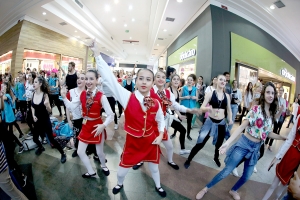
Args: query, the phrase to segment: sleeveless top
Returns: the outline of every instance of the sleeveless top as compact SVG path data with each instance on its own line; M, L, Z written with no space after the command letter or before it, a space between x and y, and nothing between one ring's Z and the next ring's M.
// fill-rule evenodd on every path
M178 104L179 102L179 92L177 90L177 98L175 100ZM171 92L174 94L173 89L172 91L172 87L170 87Z
M212 108L217 109L222 109L226 110L227 104L227 97L225 93L223 92L224 97L223 100L219 100L217 96L216 91L213 91L211 99L209 103L212 107Z
M35 93L33 93L33 96L31 101L31 105L35 110L35 115L38 119L39 122L41 119L45 119L49 118L49 114L47 110L45 104L44 106L45 93L43 93L43 96L41 102L39 104L35 104L33 100L34 98Z
M70 90L77 87L77 76L76 71L75 73L71 75L67 74L66 79L66 85L68 88L68 90Z

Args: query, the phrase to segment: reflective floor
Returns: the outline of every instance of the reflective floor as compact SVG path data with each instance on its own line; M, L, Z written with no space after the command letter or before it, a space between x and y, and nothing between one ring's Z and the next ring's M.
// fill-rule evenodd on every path
M92 156L90 156L91 163L97 171L99 178L85 179L80 176L86 172L85 168L78 157L72 158L73 151L66 151L67 155L67 161L64 165L60 163L60 155L57 150L51 148L48 144L44 145L47 150L39 156L35 155L34 150L25 152L16 155L16 159L19 164L23 164L32 163L33 178L38 200L69 200L80 199L84 200L97 199L124 199L135 200L146 199L160 199L160 197L155 191L155 186L146 164L138 170L130 170L125 179L124 188L118 195L112 195L112 188L117 184L117 177L116 175L120 156L123 147L125 135L124 131L120 128L114 132L113 123L107 128L108 138L105 144L104 150L108 161L107 165L111 172L108 177L103 175L98 161L94 161ZM214 147L210 138L205 147L196 155L189 169L184 169L183 164L188 155L179 156L179 152L180 148L178 134L177 132L177 137L173 139L174 149L174 162L181 166L178 171L172 169L167 163L166 157L162 155L159 167L162 186L167 192L167 197L164 199L195 199L195 195L224 167L223 161L226 156L220 156L222 165L220 168L215 165L213 158ZM257 166L258 172L253 174L251 178L239 191L242 199L251 200L261 199L268 188L274 177L274 167L268 173L267 168L281 144L281 140L273 143L273 152L266 150L264 157L258 162ZM213 200L222 199L232 199L228 192L238 178L231 175L207 192L203 199ZM191 149L195 143L198 135L199 126L193 128L191 133L192 141L186 140L186 149ZM286 129L286 122L281 131L281 135L287 135L290 129ZM238 168L239 175L242 175L243 165ZM25 132L28 128L22 124L21 127ZM171 127L168 132L173 133L173 129ZM165 155L164 147L162 146L163 155ZM238 126L236 122L233 131Z

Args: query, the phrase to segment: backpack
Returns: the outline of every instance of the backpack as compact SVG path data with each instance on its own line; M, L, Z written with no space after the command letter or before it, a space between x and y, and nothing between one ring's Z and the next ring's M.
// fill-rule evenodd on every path
M36 143L34 142L32 137L28 137L30 138L26 138L22 143L25 151L28 151L36 148L37 147L38 147Z
M70 127L68 123L66 123L63 121L59 123L54 122L54 126L55 125L53 129L53 132L55 136L64 136L69 139L69 138L73 137L73 131Z

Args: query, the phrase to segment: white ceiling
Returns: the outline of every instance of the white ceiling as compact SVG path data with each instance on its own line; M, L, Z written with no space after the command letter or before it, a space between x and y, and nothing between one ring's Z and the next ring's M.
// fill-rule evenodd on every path
M72 0L0 0L0 35L10 28L20 19L25 19L43 26L67 36L81 41L86 44L90 44L91 40L85 38L96 38L103 53L113 56L122 62L127 63L132 63L153 64L166 50L178 36L210 3L219 6L222 4L228 6L228 10L237 14L256 24L260 27L265 30L278 40L285 46L300 60L300 23L298 23L300 15L297 11L300 6L300 0L282 0L286 7L272 10L269 7L275 0L183 0L182 4L174 0L79 0L82 4L84 8L81 8ZM139 45L123 44L123 40L134 40L139 41ZM176 18L174 22L165 21L166 17ZM68 25L64 26L58 24L65 21ZM110 11L105 10L110 5ZM132 7L131 11L129 8L130 4ZM48 13L45 15L41 14L44 12ZM128 34L124 30L129 30ZM115 17L115 21L111 20ZM127 23L127 27L123 26ZM164 40L157 40L161 38Z

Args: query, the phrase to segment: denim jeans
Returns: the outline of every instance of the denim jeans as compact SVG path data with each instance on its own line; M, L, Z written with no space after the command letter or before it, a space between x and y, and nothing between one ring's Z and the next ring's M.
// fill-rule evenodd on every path
M291 196L293 195L292 194L288 192L281 200L297 200Z
M221 171L212 179L210 183L206 184L207 188L211 188L212 187L220 181L228 176L239 163L249 152L249 150L241 147L240 146L236 146L228 158L225 168ZM255 165L250 165L250 161L251 159L250 158L245 160L244 165L244 169L242 177L238 180L231 190L236 191L245 183L248 181L252 174ZM251 142L249 139L250 143L254 143L255 142ZM261 143L257 143L258 146Z
M238 104L231 104L232 115L232 119L233 123L235 122L235 120L238 110ZM232 128L233 126L233 124L231 125L229 125L228 128L229 132Z

